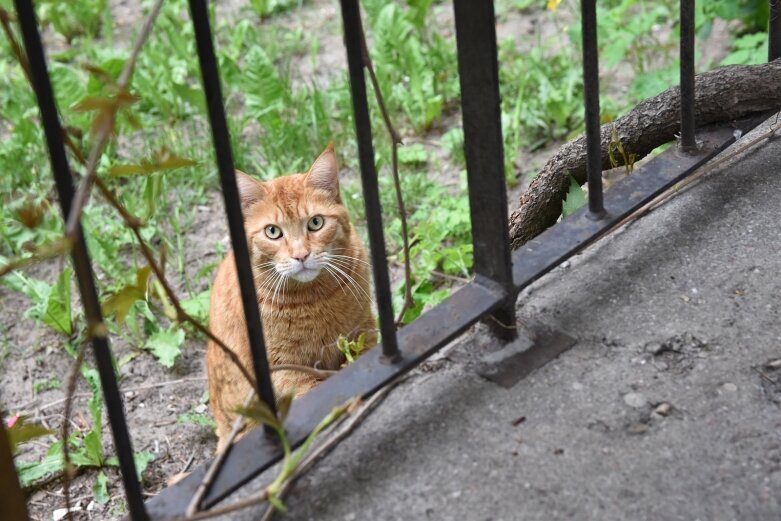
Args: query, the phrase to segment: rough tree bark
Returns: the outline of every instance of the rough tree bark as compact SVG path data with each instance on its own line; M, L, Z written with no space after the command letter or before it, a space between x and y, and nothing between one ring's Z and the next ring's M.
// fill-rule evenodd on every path
M729 66L701 74L696 77L695 97L697 126L729 121L752 114L781 108L781 59L762 65ZM569 188L568 172L582 185L586 180L586 137L582 135L562 146L554 156L548 161L520 199L518 208L510 215L510 236L513 248L517 248L541 233L556 222L562 211L562 202ZM640 159L662 144L672 141L679 130L680 106L679 87L673 87L641 103L625 115L601 127L601 138L603 169L610 168L608 149L614 128L625 150Z

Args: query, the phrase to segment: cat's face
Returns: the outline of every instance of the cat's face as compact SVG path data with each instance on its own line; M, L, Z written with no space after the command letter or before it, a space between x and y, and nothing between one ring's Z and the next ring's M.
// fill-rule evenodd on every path
M340 268L342 258L350 246L350 224L347 212L341 202L337 175L338 169L333 149L330 145L314 163L308 173L284 176L267 182L261 182L237 171L237 178L252 259L260 284L267 283L272 288L291 279L299 283L308 283L330 272L332 277Z

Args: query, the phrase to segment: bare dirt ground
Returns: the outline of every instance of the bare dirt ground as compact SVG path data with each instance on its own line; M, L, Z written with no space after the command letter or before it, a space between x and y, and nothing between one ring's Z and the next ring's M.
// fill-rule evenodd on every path
M210 458L217 445L211 427L177 421L177 415L207 410L202 399L206 386L203 362L204 340L188 338L174 367L168 371L146 352L139 352L120 337L111 338L116 359L132 354L139 355L120 369L120 385L125 401L127 419L136 451L151 451L155 457L143 475L144 492L151 496L164 487L168 478ZM62 348L65 339L22 316L31 303L22 295L0 287L0 328L3 333L0 348L0 408L10 412L27 414L33 420L58 429L63 419L63 388L35 391L33 383L56 377L65 385L73 360ZM275 18L274 22L304 27L320 39L318 67L313 68L308 56L302 56L295 68L301 77L341 74L344 69L344 53L339 32L341 23L335 3L318 0L304 3L302 7ZM215 190L209 197L209 203L199 209L192 229L198 232L187 236L188 252L186 271L192 278L205 265L219 261L216 244L227 245L227 233L220 194ZM94 472L86 471L73 480L71 493L74 505L82 509L74 518L103 520L120 518L124 513L123 494L117 470L105 469L109 479L110 501L105 505L95 504L91 488L95 478ZM62 485L56 480L31 492L28 499L31 519L51 521L53 511L63 506ZM141 18L132 1L115 0L110 2L117 30L116 42L127 42L139 25ZM544 19L533 14L513 14L499 26L500 37L541 32L548 35L557 28L545 25ZM82 380L75 396L72 429L89 429L87 406L88 389ZM26 461L42 457L53 438L27 444L18 457ZM526 158L522 180L551 154L555 145ZM59 264L45 263L31 269L30 275L53 282ZM233 17L240 15L242 2L218 2L218 16ZM449 4L435 6L437 22L452 27L452 16ZM438 175L444 183L457 179L457 169L445 166ZM511 210L526 183L522 183L508 195ZM107 454L113 454L111 436L105 423L104 448ZM202 280L193 288L196 292L208 288L209 280ZM458 114L446 118L446 126L458 124ZM79 309L78 299L74 297L74 310Z

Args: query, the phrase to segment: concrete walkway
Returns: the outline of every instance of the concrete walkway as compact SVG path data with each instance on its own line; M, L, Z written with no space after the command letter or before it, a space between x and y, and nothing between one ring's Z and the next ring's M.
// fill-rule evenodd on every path
M781 269L781 143L776 141L751 151L645 217L605 239L539 281L519 297L519 315L577 338L574 348L510 388L501 388L475 373L481 359L500 348L479 328L394 391L354 434L298 483L286 501L290 513L275 518L302 520L601 520L709 520L772 521L781 519ZM258 519L261 509L234 515L231 519Z

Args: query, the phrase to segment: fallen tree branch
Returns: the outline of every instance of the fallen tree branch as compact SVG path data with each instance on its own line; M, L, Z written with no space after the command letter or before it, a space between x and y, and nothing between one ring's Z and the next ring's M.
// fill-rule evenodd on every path
M694 185L705 176L715 170L724 163L763 142L772 139L778 130L777 123L774 123L770 128L748 141L722 154L716 159L706 164L691 175L680 181L658 196L617 223L613 228L617 229L627 224L632 222L665 203L673 196Z
M698 126L730 121L753 114L781 108L781 59L761 65L734 65L697 75L695 85L696 122ZM510 237L513 248L518 248L553 225L561 214L563 200L569 188L568 173L582 185L586 180L586 143L584 135L562 146L545 165L520 199L518 208L510 215ZM622 117L601 127L601 145L603 169L623 165L623 156L617 155L618 165L611 165L607 149L616 133L627 155L634 154L636 159L642 158L659 146L674 140L679 128L680 106L680 89L673 87L656 96L642 102Z

